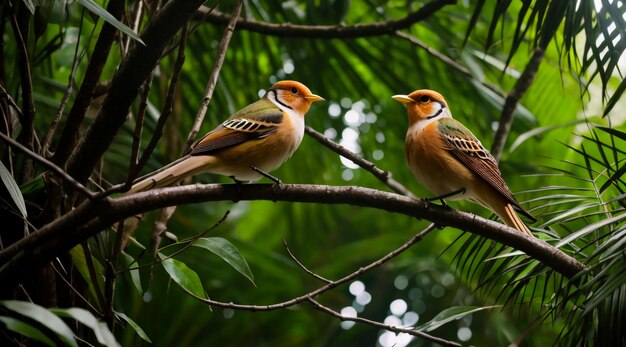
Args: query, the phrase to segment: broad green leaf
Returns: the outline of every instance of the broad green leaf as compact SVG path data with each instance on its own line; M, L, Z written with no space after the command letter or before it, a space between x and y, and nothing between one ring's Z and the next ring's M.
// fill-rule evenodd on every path
M152 342L147 335L139 325L126 315L124 313L115 311L114 313L118 318L123 320L130 325L133 330L137 333L140 338L149 343L153 343Z
M55 346L55 343L52 341L43 333L38 329L20 320L16 319L12 317L0 316L0 322L4 323L7 329L12 331L23 335L31 339L45 344L49 346Z
M485 306L481 307L473 306L459 306L451 307L442 311L438 314L430 321L416 328L415 330L427 332L435 330L441 326L454 320L457 320L466 316L473 313L494 308L501 307L501 305L495 305L493 306Z
M7 300L5 301L0 301L0 305L36 321L57 334L64 343L69 346L78 346L74 338L74 334L70 328L57 316L45 308L35 304L23 301Z
M112 15L98 4L92 0L76 0L80 3L86 8L113 26L117 29L140 43L145 46L145 44L135 32L130 28L118 20Z
M82 245L77 245L70 250L70 255L73 263L76 269L83 278L88 285L89 294L94 298L97 298L96 290L96 286L99 287L101 293L104 293L104 282L102 276L98 275L97 278L97 283L93 283L87 264L86 260L86 256L83 249ZM103 269L96 259L92 257L92 260L94 263L96 274L103 274ZM96 300L97 304L100 303Z
M121 346L116 340L114 336L105 323L97 319L88 311L81 308L74 307L72 308L63 309L57 308L51 308L50 311L61 317L70 317L90 328L94 333L99 343L106 346Z
M193 246L200 247L208 250L217 255L242 274L254 284L254 277L245 259L234 245L224 238L216 237L210 237L206 238L200 238L193 243Z
M134 286L141 295L143 291L139 269L131 269L133 270L128 270L130 274L131 280ZM121 258L126 268L133 266L134 263L135 265L135 260L127 253L126 252L122 252L121 254L122 258Z
M47 0L45 1L41 1L39 9L47 23L62 24L65 22L67 15L66 11L67 7L67 0Z
M0 160L0 178L7 189L9 194L21 213L24 218L27 218L27 213L24 200L21 192L16 182L11 174Z
M184 263L172 258L165 258L164 254L159 253L159 256L162 260L162 265L166 271L175 282L195 295L201 297L205 297L203 286L197 273L192 270Z

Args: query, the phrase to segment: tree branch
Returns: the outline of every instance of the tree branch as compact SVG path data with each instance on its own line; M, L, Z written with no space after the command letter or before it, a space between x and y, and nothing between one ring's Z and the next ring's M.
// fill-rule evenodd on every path
M184 287L179 285L180 288L188 294L198 300L212 306L242 310L255 311L269 311L289 307L316 297L342 284L346 283L364 273L383 264L397 256L409 248L416 243L423 239L423 237L434 229L435 225L431 224L413 237L401 246L375 261L345 276L338 280L330 282L319 288L308 293L286 301L274 304L266 305L248 305L231 303L226 303L200 297L190 292Z
M204 96L188 137L183 149L183 155L187 153L193 143L202 123L207 111L208 105L212 97L225 57L227 50L243 5L243 0L238 0L235 5L235 8L221 39L216 56L214 66L208 81Z
M461 344L424 333L420 331L408 328L402 328L389 325L360 317L354 317L344 316L337 312L321 304L317 301L309 297L308 301L317 309L330 315L338 318L343 321L350 321L364 323L369 325L398 333L405 333L414 336L420 337L426 340L437 343L444 346L462 346Z
M442 53L427 45L423 42L417 38L409 34L399 31L395 33L396 36L406 40L411 43L423 49L432 56L440 60L444 63L456 70L467 76L471 79L475 79L474 75L470 72L468 68L458 63L449 57ZM487 82L483 81L476 81L493 92L502 97L505 97L505 93L500 89L496 86Z
M113 199L109 198L85 202L73 210L53 222L46 225L0 252L0 282L28 272L27 270L50 260L84 240L96 234L119 220L148 211L168 206L213 201L267 200L327 204L348 204L356 206L373 208L429 220L441 226L450 226L482 236L524 252L569 278L586 269L585 265L554 247L539 239L527 236L505 225L468 213L432 204L423 200L417 200L400 195L368 188L349 186L249 184L243 185L197 184L159 189L128 195Z
M293 37L327 39L332 39L339 38L343 39L390 35L398 30L405 29L416 23L426 19L438 11L446 5L455 4L457 0L436 0L428 3L423 6L418 10L401 19L382 22L377 22L366 24L344 25L298 25L286 23L277 24L264 22L251 19L240 18L237 22L237 29L250 31L267 35L282 37ZM207 7L201 7L194 15L194 19L200 20L205 19L206 22L217 24L225 24L229 22L232 17L215 10L209 13Z
M0 133L0 137L8 144L13 147L22 152L27 156L43 165L51 170L65 181L73 186L90 198L94 198L95 197L94 193L78 182L59 167L46 159L30 150L10 137L1 132Z
M310 270L295 257L295 255L291 252L285 239L283 239L283 243L286 250L293 261L304 271L311 276L322 282L327 284L333 282L333 281L327 279L322 276L317 274Z
M137 95L141 85L157 64L167 44L193 13L204 1L200 0L172 0L165 5L148 25L141 35L144 45L137 44L120 67L112 81L111 87L100 111L87 131L81 143L74 152L68 164L68 172L80 182L85 182L100 159L112 142L115 135L126 119L128 110Z
M404 186L399 182L392 178L391 173L378 168L376 165L344 147L334 142L312 128L306 125L304 132L332 151L350 160L362 168L371 173L397 193L414 198L416 197Z
M117 31L111 24L104 23L90 59L87 66L83 80L70 110L65 124L62 130L52 160L58 165L65 167L65 163L71 152L75 147L79 137L79 130L87 110L95 93L97 85L106 62ZM124 0L110 0L107 6L107 11L116 18L119 19L124 11Z
M545 51L541 47L537 46L534 51L533 55L515 84L513 88L508 94L505 101L500 118L499 124L492 144L491 153L497 161L499 161L503 151L505 143L511 128L513 120L514 112L520 100L533 82L544 55Z

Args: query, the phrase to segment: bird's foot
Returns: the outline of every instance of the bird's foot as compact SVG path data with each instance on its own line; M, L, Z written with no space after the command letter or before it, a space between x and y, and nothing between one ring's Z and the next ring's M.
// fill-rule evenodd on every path
M276 184L281 185L282 183L282 181L276 177L254 166L251 166L251 169L254 171L271 180Z
M443 207L448 207L444 199L447 198L460 194L464 194L467 190L465 188L461 188L454 191L443 194L435 197L429 198L425 198L424 200L428 202L431 202L439 200L441 203Z

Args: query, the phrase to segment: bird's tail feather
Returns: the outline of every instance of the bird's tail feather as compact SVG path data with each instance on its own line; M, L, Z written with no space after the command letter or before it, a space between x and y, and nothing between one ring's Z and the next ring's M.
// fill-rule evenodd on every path
M215 160L215 158L211 156L187 156L178 161L175 162L163 169L148 175L141 179L131 187L127 194L143 191L155 188L163 187L172 185L190 176L203 171L207 171Z
M504 213L499 214L499 216L507 225L520 231L530 236L534 236L526 225L520 218L516 212L511 204L506 204L504 207Z

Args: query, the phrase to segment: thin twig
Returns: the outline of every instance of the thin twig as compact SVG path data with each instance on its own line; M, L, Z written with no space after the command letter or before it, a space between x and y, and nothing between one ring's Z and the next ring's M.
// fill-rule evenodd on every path
M48 131L45 136L41 152L44 156L46 156L53 137L55 133L64 111L67 103L74 89L74 79L77 69L79 61L82 60L83 54L79 57L80 40L82 35L84 16L85 18L85 8L83 7L77 38L73 61L67 86L54 119L50 125Z
M87 240L82 243L83 254L85 258L86 264L89 274L96 296L101 308L104 308L106 304L104 298L103 294L98 281L99 277L96 271L89 246Z
M537 46L534 51L533 55L513 87L506 97L500 118L499 124L491 148L491 153L498 162L501 156L509 133L512 125L514 113L520 100L531 86L540 65L543 59L545 52L541 47Z
M141 143L142 133L145 115L148 103L148 99L153 79L153 74L150 74L146 80L143 92L141 96L141 100L136 117L135 127L133 135L133 140L131 148L131 155L129 165L129 173L126 183L130 186L134 178L132 173L136 172L136 167L139 165L137 160Z
M350 321L364 323L379 328L398 333L405 333L413 336L420 337L426 340L437 343L444 346L462 346L461 344L431 335L425 333L417 330L406 328L402 328L359 317L353 317L341 315L340 313L329 308L321 304L317 301L311 298L307 299L316 309L336 317L343 321Z
M187 239L162 247L159 251L162 251L167 248L185 243L185 245L182 248L160 259L155 258L154 260L149 263L138 265L135 267L130 267L117 271L118 274L122 272L140 269L158 264L167 259L172 258L188 249L188 248L192 246L195 241L203 237L211 231L215 229L223 223L231 212L228 209L223 216L209 228L201 233L197 235Z
M118 30L108 23L104 23L101 29L92 54L87 65L84 76L66 120L57 143L52 160L56 164L64 167L67 160L71 153L75 148L80 135L80 127L84 119L87 110L91 103L102 72L109 56L110 50ZM120 19L124 10L124 0L110 0L106 8L107 12L116 18Z
M173 72L160 116L158 120L151 138L148 144L144 150L137 164L130 170L127 182L127 188L131 188L129 186L146 164L150 157L163 133L163 130L166 123L173 111L173 102L180 75L185 58L184 52L186 44L187 36L189 26L187 22L183 27L181 34L181 40L179 46L178 54L176 62L174 66Z
M394 20L365 24L345 25L341 24L337 25L299 25L287 23L269 23L246 18L240 18L237 23L237 28L241 30L246 30L263 34L281 37L295 37L325 39L329 39L340 38L345 39L376 36L389 35L393 34L395 31L408 28L418 22L425 20L445 6L456 3L456 0L436 0L425 4L419 9L398 20ZM208 23L224 24L232 20L233 17L215 10L207 14L209 10L205 7L201 7L194 15L194 19L205 19Z
M1 82L0 85L0 96L5 98L10 106L14 107L13 108L16 112L18 116L18 118L23 117L23 115L22 111L19 106L11 96L12 95L9 95L4 86Z
M68 162L67 171L80 182L86 182L96 167L99 161L112 143L115 136L126 121L129 108L136 99L140 88L159 61L163 52L167 45L183 26L196 9L202 4L204 0L169 0L145 27L140 35L145 45L134 45L128 55L127 59L123 60L111 82L111 86L99 112L87 130L81 142L76 148Z
M447 65L451 67L474 80L475 76L470 72L468 68L458 63L444 54L440 52L429 46L417 38L411 35L400 31L395 32L396 36L406 40L415 45L423 49L428 53L434 57L440 60ZM500 88L494 85L484 81L477 81L477 82L498 95L504 98L505 94Z
M73 293L79 297L82 301L85 304L91 308L92 312L95 312L101 315L100 311L95 307L93 306L89 300L82 295L80 291L75 288L72 285L64 276L68 275L66 271L64 275L57 267L53 262L52 266L58 275L67 286L71 289ZM29 301L33 302L31 301L29 297ZM97 285L94 286L97 287Z
M9 1L8 6L10 10L11 23L15 38L17 42L19 72L22 92L22 105L23 116L20 120L22 127L21 133L18 136L18 141L30 150L34 150L34 129L35 109L31 67L30 66L30 60L27 47L28 29L27 20L23 28L27 30L23 33L20 28L20 25L14 11L13 5ZM33 164L31 160L27 159L22 166L21 181L24 182L32 178L33 172Z
M187 152L193 143L203 121L210 101L212 97L227 50L242 8L243 0L237 0L236 4L227 27L224 32L221 41L219 45L215 62L212 72L209 78L205 92L199 109L188 137L183 149L183 154L187 153Z
M11 146L22 152L29 157L33 159L43 165L47 167L60 177L86 195L91 199L95 197L94 193L73 178L62 169L50 161L39 155L30 150L8 136L0 132L0 137Z
M378 168L375 164L367 160L355 153L329 139L309 126L305 126L305 133L334 152L350 160L362 168L373 174L377 178L388 186L394 191L398 193L409 197L416 198L414 194L411 192L399 182L392 178L391 173Z
M332 283L333 281L327 279L315 273L310 270L299 261L293 254L289 248L285 239L283 239L283 243L288 253L294 262L308 274L317 279L325 283Z
M386 255L364 267L362 267L339 280L333 281L317 289L306 294L281 303L266 305L249 305L235 304L231 302L226 303L200 297L192 293L182 286L178 286L185 292L198 300L210 305L226 308L254 311L267 311L286 308L316 297L323 293L328 291L357 277L366 272L383 264L397 256L409 248L414 244L420 241L424 236L435 228L434 222L404 244Z

